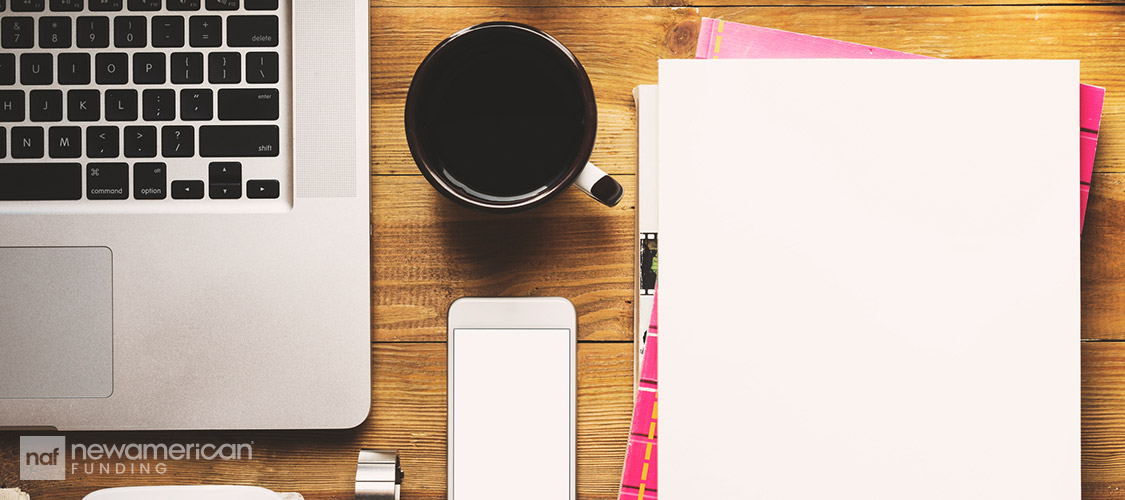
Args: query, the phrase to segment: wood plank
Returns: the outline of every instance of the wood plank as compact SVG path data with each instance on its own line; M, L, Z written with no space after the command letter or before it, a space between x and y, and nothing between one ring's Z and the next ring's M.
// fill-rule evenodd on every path
M1125 339L1125 230L1120 223L1125 217L1125 173L1095 173L1091 183L1091 194L1089 199L1086 220L1081 242L1082 248L1082 337L1089 339Z
M761 3L750 3L746 0L555 0L548 1L533 0L428 0L426 6L455 7L530 7L557 10L568 8L647 7L671 7L676 8L709 7L717 6L753 8L784 6L843 6L856 5L875 6L884 5L937 6L954 4L946 0L917 0L912 2L898 3L893 0L873 0L861 2L857 0L809 0L777 1ZM1039 6L1077 4L1112 4L1116 0L1053 0L1049 2L1033 2ZM959 0L956 5L994 5L999 4L1024 5L1028 3L1020 0ZM409 7L416 4L410 0L371 0L370 5L374 7Z
M403 107L413 72L432 47L453 32L476 23L495 20L517 21L537 26L557 37L577 55L591 76L600 110L597 143L591 160L611 173L635 172L635 113L631 92L635 85L657 83L657 59L693 57L700 15L846 40L937 57L960 58L1015 58L1082 59L1082 81L1109 88L1096 170L1125 172L1125 141L1117 141L1125 115L1125 93L1113 90L1125 87L1125 72L1120 71L1120 61L1125 60L1125 9L1114 6L1064 6L1060 7L990 6L986 7L832 7L706 8L692 9L646 8L549 9L541 8L375 8L372 15L375 28L372 39L374 97L373 102L373 171L378 174L417 174L403 132Z
M445 407L444 391L445 347L443 343L397 343L374 345L373 417L357 429L340 431L243 432L67 433L68 443L194 443L253 442L254 460L245 462L191 461L169 463L166 475L89 476L61 482L19 482L16 457L20 432L0 432L0 487L20 487L31 492L33 500L74 499L98 488L142 484L190 484L211 483L254 484L281 490L298 490L309 499L351 499L355 451L362 447L400 449L407 474L403 498L422 499L444 499ZM627 343L579 343L579 492L582 499L610 499L619 474L631 406L632 346ZM1125 342L1096 342L1082 344L1083 496L1089 499L1125 499L1125 373Z
M373 241L374 339L382 341L445 341L447 307L456 299L465 296L561 296L573 301L579 315L579 339L632 341L635 228L635 176L618 175L627 193L617 208L607 208L572 187L545 206L510 216L480 213L462 207L442 197L420 176L373 176Z
M1090 500L1125 498L1125 343L1115 342L1099 342L1095 343L1084 343L1082 347L1083 366L1082 381L1082 464L1083 498Z
M218 432L66 433L68 445L75 443L252 443L253 459L240 461L200 461L167 462L166 474L79 475L66 481L18 481L17 459L19 432L0 432L0 487L20 487L30 492L33 500L76 499L98 488L155 484L243 484L263 486L278 491L299 491L307 500L353 498L356 454L360 448L398 449L405 474L403 498L425 500L445 499L446 407L446 347L444 343L374 344L373 416L357 429L338 431L260 432ZM632 343L580 343L578 347L578 490L580 500L610 499L620 479L632 402ZM504 480L504 469L497 469L497 481Z

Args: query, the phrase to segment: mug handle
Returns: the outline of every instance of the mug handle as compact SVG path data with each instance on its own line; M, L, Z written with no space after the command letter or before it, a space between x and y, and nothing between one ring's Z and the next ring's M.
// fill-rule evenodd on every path
M624 193L623 187L615 180L602 170L591 163L587 163L576 179L574 183L579 189L605 205L609 207L615 207L621 200Z

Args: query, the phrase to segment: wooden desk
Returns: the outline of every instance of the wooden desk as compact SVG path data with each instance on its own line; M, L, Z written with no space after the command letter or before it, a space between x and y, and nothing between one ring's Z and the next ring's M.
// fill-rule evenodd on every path
M358 448L400 449L405 475L404 499L442 499L445 491L445 311L452 300L465 295L564 296L574 302L580 314L578 488L583 500L616 498L632 399L635 127L632 87L657 81L657 59L693 56L700 15L841 39L932 56L966 58L1081 58L1083 82L1109 88L1083 247L1083 495L1087 498L1125 498L1125 342L1125 169L1125 6L1084 4L878 7L833 5L816 0L786 1L787 7L733 5L746 0L710 0L721 7L691 7L692 0L371 0L372 36L374 248L373 415L363 426L348 431L67 434L75 442L253 442L253 462L171 462L165 475L90 475L62 482L18 482L18 433L0 433L0 487L21 486L35 499L74 498L101 487L147 484L241 483L303 493L309 499L351 499ZM530 23L556 36L580 58L592 79L601 112L593 161L618 178L628 191L619 208L606 209L572 189L546 207L505 219L472 213L442 199L416 171L404 139L402 109L413 71L433 45L462 27L492 19ZM967 0L966 4L997 3L993 0Z

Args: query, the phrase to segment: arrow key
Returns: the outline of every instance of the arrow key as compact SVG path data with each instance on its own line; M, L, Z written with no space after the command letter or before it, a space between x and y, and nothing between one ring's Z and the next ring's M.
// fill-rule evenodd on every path
M247 197L254 199L275 199L279 197L279 181L275 180L249 180L247 183Z
M241 184L211 184L209 188L211 199L237 199L241 198Z
M209 183L213 185L216 184L234 184L241 185L242 181L241 173L242 167L241 163L237 162L211 162L209 165Z
M171 182L171 194L173 199L203 199L204 183L200 180L179 180Z

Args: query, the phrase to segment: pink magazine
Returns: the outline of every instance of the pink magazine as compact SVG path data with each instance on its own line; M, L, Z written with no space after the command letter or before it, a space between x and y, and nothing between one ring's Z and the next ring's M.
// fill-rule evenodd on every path
M819 37L707 18L703 18L696 53L696 59L821 58L921 59L929 57ZM1105 93L1105 89L1083 84L1080 88L1080 235L1083 228Z
M657 496L657 341L657 306L654 302L642 365L637 389L626 457L618 500L655 500Z

